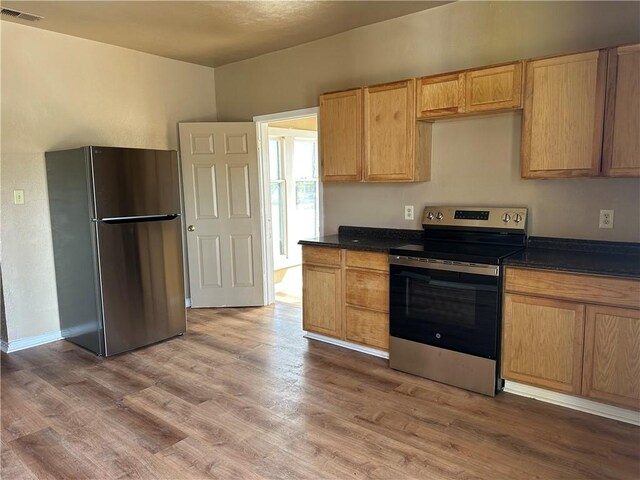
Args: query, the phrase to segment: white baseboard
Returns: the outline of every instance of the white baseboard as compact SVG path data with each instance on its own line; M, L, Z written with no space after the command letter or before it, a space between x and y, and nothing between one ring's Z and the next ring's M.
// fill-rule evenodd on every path
M2 351L6 353L10 353L26 349L60 340L63 338L60 330L58 330L35 336L23 338L7 342L3 341L0 344Z
M357 344L337 339L319 334L310 332L304 332L304 337L315 340L320 341L338 346L385 359L388 359L388 352L381 350Z
M185 306L186 308L190 308L191 306L191 300L190 298L186 298L185 301Z
M535 399L541 401L558 405L565 407L608 418L635 425L640 426L640 412L634 411L601 403L586 399L548 390L511 381L505 381L504 392L510 393Z

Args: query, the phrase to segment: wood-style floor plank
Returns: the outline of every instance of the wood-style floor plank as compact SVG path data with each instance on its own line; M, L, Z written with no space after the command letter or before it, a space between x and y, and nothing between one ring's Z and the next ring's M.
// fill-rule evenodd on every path
M300 306L282 303L264 308L190 309L188 333L181 337L111 358L99 358L65 340L0 357L2 370L1 441L3 479L41 478L242 479L367 479L640 479L640 428L508 394L490 398L391 370L386 361L302 338Z

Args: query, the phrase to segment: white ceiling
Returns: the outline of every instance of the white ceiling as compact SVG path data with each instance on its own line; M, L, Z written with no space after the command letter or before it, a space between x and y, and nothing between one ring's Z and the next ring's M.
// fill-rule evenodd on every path
M1 0L0 6L45 17L36 23L4 16L4 20L115 45L192 63L215 67L316 40L355 28L446 4L451 1L328 1L322 0L252 1L49 1Z

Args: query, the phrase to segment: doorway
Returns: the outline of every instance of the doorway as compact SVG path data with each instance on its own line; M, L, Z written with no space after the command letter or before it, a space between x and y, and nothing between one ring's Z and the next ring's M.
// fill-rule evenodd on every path
M298 243L299 239L320 237L322 229L322 197L318 160L317 108L254 118L258 127L264 191L269 194L264 196L265 230L265 248L267 287L270 302L279 302L301 306L302 294L302 249Z

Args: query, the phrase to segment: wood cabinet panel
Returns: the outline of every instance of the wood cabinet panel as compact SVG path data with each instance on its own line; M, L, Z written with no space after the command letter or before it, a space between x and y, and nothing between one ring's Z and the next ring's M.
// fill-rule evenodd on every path
M362 112L362 88L356 88L348 91L324 94L320 96L320 149L321 177L322 181L343 182L361 181L362 177L362 143L363 135Z
M453 74L439 75L420 78L418 81L417 94L418 98L417 105L417 118L421 119L425 119L457 114L465 112L465 73L455 73Z
M506 379L522 382L567 393L580 394L582 378L582 364L585 305L568 302L507 294L504 303L504 314L502 358L502 375Z
M602 141L606 78L606 55L603 50L536 60L527 62L522 135L522 177L527 178L543 178L599 175Z
M339 268L303 264L303 329L332 337L341 338L343 334L342 309L343 311L342 272Z
M384 253L364 251L346 250L345 255L345 265L348 267L352 267L376 270L388 272L389 270L388 254Z
M415 179L415 103L414 99L415 85L414 79L390 84L366 87L364 93L364 127L365 131L364 176L364 181L411 181Z
M608 50L607 97L604 128L603 165L603 174L607 176L640 176L640 45L629 45Z
M358 343L372 347L387 350L389 330L388 326L389 292L388 257L385 253L349 250L326 247L317 247L305 245L303 249L303 330Z
M349 305L354 305L384 312L389 312L389 278L388 274L369 271L347 269L345 277L346 293L346 303Z
M342 250L337 248L325 247L317 247L304 245L302 248L303 263L336 266L341 266L342 262Z
M582 395L598 400L640 410L640 311L636 310L597 306L587 306Z
M465 72L465 89L466 97L465 106L467 112L483 112L507 109L521 108L522 104L523 66L522 62L512 64L473 70Z
M587 303L640 308L640 282L636 280L617 278L527 269L507 268L505 275L505 290L509 292L529 294L583 302Z
M388 350L389 332L389 317L388 313L378 312L351 306L347 306L345 317L345 336L346 340L370 346L384 350Z

